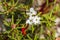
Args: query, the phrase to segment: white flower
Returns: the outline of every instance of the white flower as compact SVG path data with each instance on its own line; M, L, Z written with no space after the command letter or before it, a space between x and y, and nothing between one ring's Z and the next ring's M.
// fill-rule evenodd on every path
M29 16L29 19L27 19L26 23L31 25L32 24L33 24L32 20L34 19L34 16Z
M38 13L33 9L35 8L30 8L30 11L31 15L36 15Z
M36 24L40 24L40 21L34 21L35 26Z
M26 22L26 24L30 24L31 26L32 23L33 22L28 19Z
M30 12L34 12L35 11L34 8L30 8Z
M34 19L33 16L29 16L29 19L27 19L26 24L30 24L30 26L33 22L31 21Z
M29 20L33 20L35 17L30 15L29 18Z
M60 18L56 18L55 22L57 23L55 23L56 25L59 24L60 20Z
M40 17L36 16L35 17L33 20L33 22L36 26L36 24L40 24Z
M36 15L37 13L38 12L35 11L31 12L31 15Z
M40 24L40 17L36 16L29 16L29 18L26 22L26 23L31 24L36 24L34 25L39 24Z
M38 13L33 9L35 8L30 8L29 12L30 10L30 12L25 13L30 16L32 15L36 15Z

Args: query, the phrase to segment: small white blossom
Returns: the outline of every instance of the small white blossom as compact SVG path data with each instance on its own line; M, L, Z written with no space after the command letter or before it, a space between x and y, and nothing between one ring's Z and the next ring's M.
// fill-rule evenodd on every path
M40 24L40 17L36 16L35 17L33 20L33 23L36 24Z
M29 20L33 20L35 17L30 15L29 18Z
M35 8L30 8L29 12L30 10L30 12L25 13L30 16L31 15L36 15L38 13L33 9Z
M38 12L35 11L31 12L31 15L36 15L37 13Z
M31 24L36 24L34 25L39 24L40 24L40 17L36 16L30 16L28 20L27 19L26 23Z
M30 7L30 12L34 12L35 11L33 7L31 9Z
M35 8L30 8L30 11L31 15L36 15L38 13L33 9Z
M32 23L33 22L28 19L26 22L26 24L30 24L31 26Z

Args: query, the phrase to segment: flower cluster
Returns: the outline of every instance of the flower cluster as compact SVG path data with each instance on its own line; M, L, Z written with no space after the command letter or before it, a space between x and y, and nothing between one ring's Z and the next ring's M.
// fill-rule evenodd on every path
M34 25L39 24L40 24L40 16L39 18L36 14L38 13L33 9L35 8L30 8L30 12L25 14L29 15L29 17L26 22L26 24L31 24L29 25L36 24ZM34 15L34 16L33 17L33 15Z

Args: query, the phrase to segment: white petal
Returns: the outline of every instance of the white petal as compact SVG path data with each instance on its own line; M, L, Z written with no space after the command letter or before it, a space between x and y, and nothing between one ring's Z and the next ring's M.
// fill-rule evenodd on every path
M32 11L31 13L32 15L36 15L38 13L36 11Z
M30 23L30 20L27 20L26 23Z
M40 24L40 21L35 19L34 18L33 22L35 25L38 24Z
M29 18L29 20L33 20L34 18L35 17L30 15Z
M37 24L40 24L40 21L38 21L34 22L35 26Z
M40 24L40 18L37 16L35 16L34 20L33 18L33 22L36 26L36 24Z
M34 8L30 8L30 12L33 12L34 10Z
M27 19L26 24L30 24L31 26L32 23L29 19L28 21Z
M38 20L40 20L40 17L36 16L34 17Z

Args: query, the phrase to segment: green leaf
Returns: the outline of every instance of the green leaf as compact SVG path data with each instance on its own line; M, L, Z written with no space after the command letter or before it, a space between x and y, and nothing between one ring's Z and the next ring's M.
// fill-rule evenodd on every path
M28 40L32 40L32 39L28 34L27 37L30 39Z
M35 29L33 25L32 26L32 33L34 32L34 28Z
M6 26L10 26L10 25L7 21L3 21Z
M36 33L34 39L35 40L37 40L38 37Z
M12 15L11 24L14 24L14 12L12 12Z
M19 20L15 23L18 24L19 24L21 20L22 19L17 19Z

